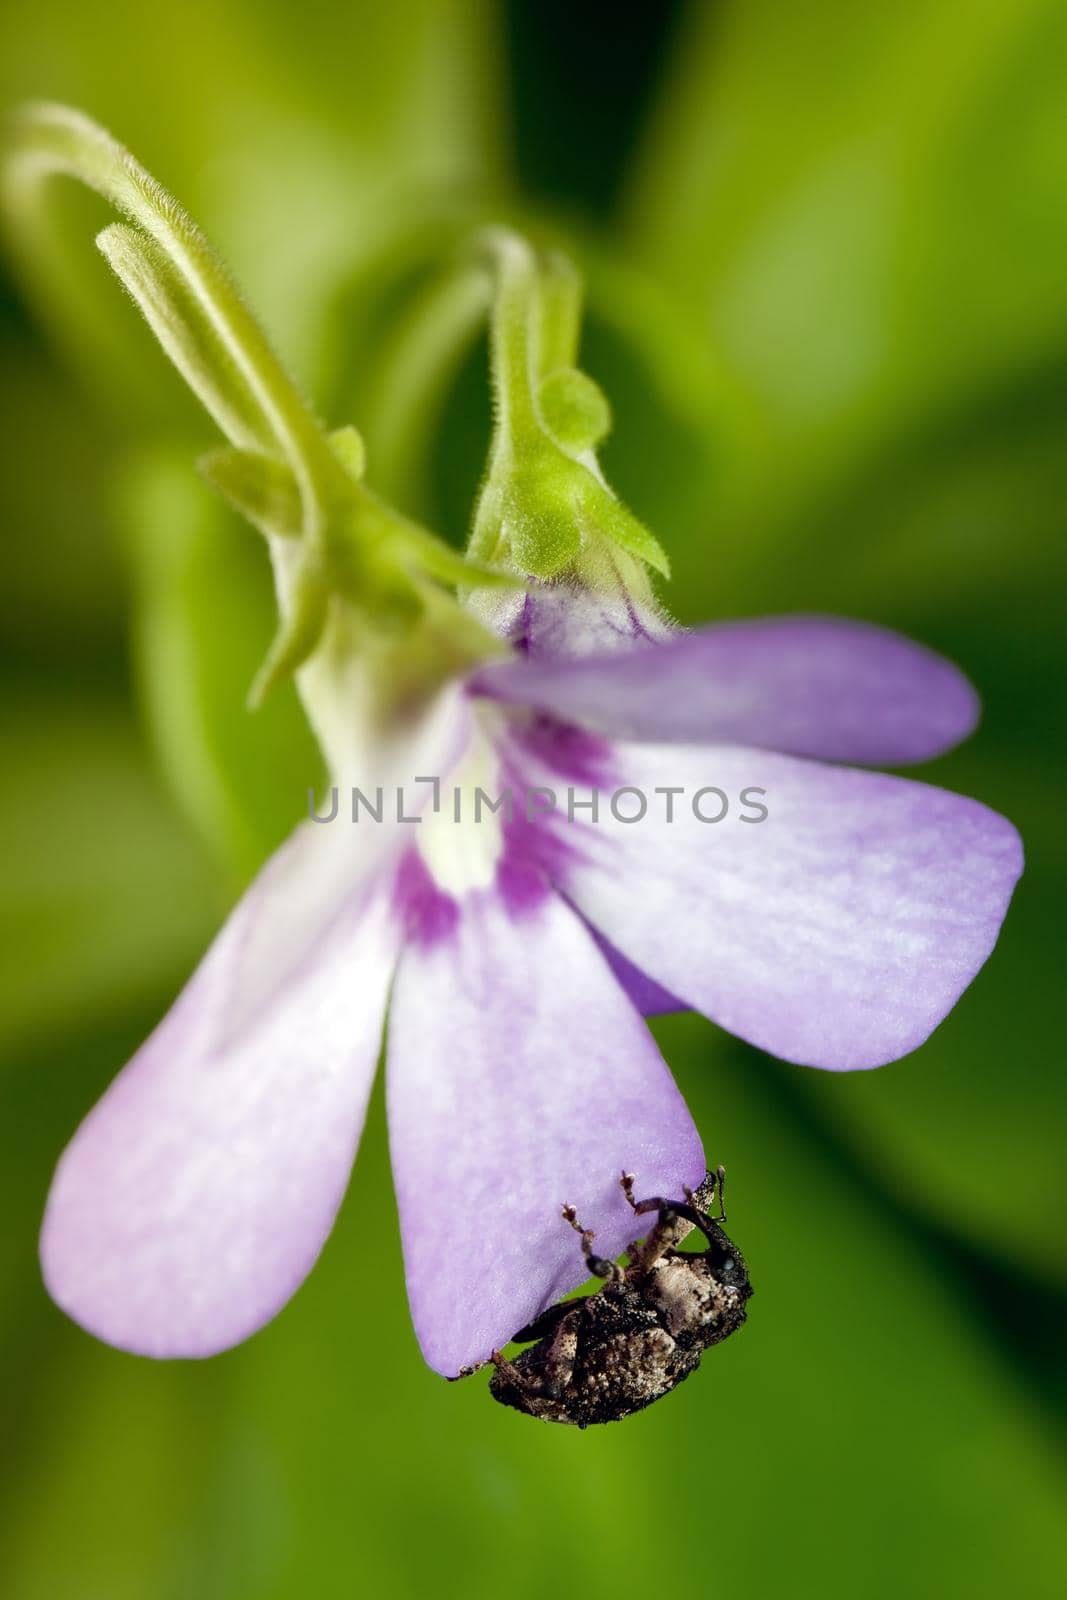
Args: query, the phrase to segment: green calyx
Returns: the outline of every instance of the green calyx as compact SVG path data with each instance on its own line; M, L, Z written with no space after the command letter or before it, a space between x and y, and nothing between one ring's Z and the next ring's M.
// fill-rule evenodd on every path
M476 513L469 551L471 558L545 581L595 567L599 556L613 548L669 576L669 562L660 544L610 490L600 472L593 452L611 428L610 408L598 385L576 366L582 288L573 267L558 255L539 260L523 239L496 228L480 236L481 253L492 274L494 294L490 317L492 378L496 402L496 424L487 474Z
M109 134L75 110L48 104L28 106L15 115L2 173L4 204L32 267L42 249L40 203L45 178L71 176L102 195L121 215L96 240L101 252L142 313L163 349L228 441L199 462L203 477L264 535L270 551L280 611L278 630L249 696L254 706L280 681L297 672L306 707L324 748L345 744L354 667L362 680L372 679L378 710L415 706L447 678L504 647L464 603L472 590L570 577L594 587L611 582L648 590L646 567L669 573L660 544L607 487L594 454L611 427L610 407L599 388L577 365L582 286L574 267L558 254L539 257L519 236L498 228L483 232L465 265L467 285L479 292L461 296L462 323L482 303L489 274L491 367L496 415L488 468L465 557L380 499L366 483L363 439L352 426L328 433L295 387L205 236L171 196ZM448 354L440 338L428 341L425 358L430 365Z
M327 434L288 377L209 242L175 200L101 127L69 108L45 104L25 107L14 118L3 175L6 207L29 249L39 247L41 180L54 175L72 176L102 194L125 219L104 229L96 242L173 363L230 442L201 461L202 474L268 539L279 580L281 624L250 696L256 704L275 682L294 672L320 647L333 621L343 637L409 633L415 648L422 618L443 675L500 647L441 585L515 584L514 577L463 560L450 547L379 500L363 481L365 451L354 427Z
M440 586L515 585L514 578L468 560L415 523L385 505L363 482L364 453L362 441L355 428L347 427L328 437L340 468L320 534L308 539L303 524L299 486L292 470L272 457L236 448L220 448L200 458L200 474L266 537L297 544L286 564L289 601L275 640L250 692L250 704L256 707L275 684L297 670L318 646L329 621L331 601L344 602L363 622L358 634L370 629L387 637L417 632L423 619L432 612L435 635L448 628L448 611L457 648L449 666L455 670L493 651L495 645L460 606L439 590Z

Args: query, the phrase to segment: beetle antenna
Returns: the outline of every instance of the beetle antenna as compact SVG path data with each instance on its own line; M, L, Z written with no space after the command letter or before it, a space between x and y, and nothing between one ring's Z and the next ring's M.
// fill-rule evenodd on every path
M715 1176L717 1180L719 1205L719 1215L714 1220L720 1223L726 1222L726 1214L724 1188L725 1182L725 1168L721 1163L716 1170Z

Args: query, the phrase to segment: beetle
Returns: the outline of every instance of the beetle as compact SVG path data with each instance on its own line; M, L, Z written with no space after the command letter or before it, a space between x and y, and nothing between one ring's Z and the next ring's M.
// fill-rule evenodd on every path
M580 1223L572 1206L563 1206L562 1216L581 1236L581 1248L590 1273L607 1281L597 1292L552 1306L514 1336L514 1342L530 1345L511 1360L494 1350L490 1391L496 1401L543 1420L579 1426L620 1420L666 1395L698 1368L703 1351L736 1331L746 1321L746 1303L753 1292L744 1260L725 1232L724 1168L720 1166L694 1191L686 1188L684 1204L659 1197L634 1200L634 1175L624 1172L619 1181L636 1216L657 1212L656 1223L645 1238L629 1246L627 1267L597 1256L592 1249L595 1234ZM705 1250L685 1253L677 1247L694 1226L705 1235ZM718 1190L719 1214L715 1219L707 1211Z

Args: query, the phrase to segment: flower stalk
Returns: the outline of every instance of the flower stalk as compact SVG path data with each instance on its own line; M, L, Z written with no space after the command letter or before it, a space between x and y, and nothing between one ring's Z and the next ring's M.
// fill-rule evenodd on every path
M365 483L363 440L353 427L327 434L284 369L213 247L196 223L129 152L90 119L65 107L40 103L23 108L15 115L4 176L6 210L29 241L37 238L43 180L60 174L84 183L111 203L125 219L102 230L96 243L146 318L163 349L229 441L229 448L213 451L200 462L204 477L268 538L282 615L279 630L250 692L253 706L282 678L297 672L332 634L327 654L336 664L350 647L384 635L387 649L369 652L381 665L383 679L400 676L410 690L431 687L499 648L491 634L439 586L470 583L474 572L459 554L377 498ZM301 684L309 714L329 759L332 721L344 696L321 671ZM419 670L396 673L393 644L422 659ZM476 574L479 585L515 584L509 576L483 569Z
M91 187L127 218L132 227L104 231L97 243L157 332L165 331L164 346L183 375L237 446L280 453L290 466L300 488L305 534L315 538L324 527L337 474L318 426L235 287L223 263L195 222L137 160L103 129L78 112L59 105L35 104L21 108L14 117L6 175L7 205L16 218L37 209L42 180L61 174Z

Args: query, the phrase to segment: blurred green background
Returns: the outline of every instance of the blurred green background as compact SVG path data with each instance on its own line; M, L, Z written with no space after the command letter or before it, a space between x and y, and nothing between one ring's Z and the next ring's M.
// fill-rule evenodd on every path
M900 627L959 660L983 693L984 726L928 776L1003 809L1022 829L1030 862L996 954L954 1013L915 1056L876 1073L837 1077L773 1063L689 1016L656 1026L713 1158L730 1166L733 1226L758 1286L748 1325L680 1393L624 1424L578 1436L494 1407L481 1378L446 1386L423 1366L407 1318L380 1100L376 1100L343 1216L312 1279L274 1324L242 1348L205 1364L151 1365L96 1344L54 1310L38 1281L35 1234L53 1163L80 1117L167 1006L241 884L297 817L317 761L291 691L248 719L242 697L272 630L264 552L197 480L192 461L214 439L91 245L104 209L65 190L55 257L0 281L3 745L0 809L4 914L0 1036L0 1593L12 1600L266 1600L687 1592L738 1597L1058 1597L1067 1592L1064 1484L1067 1181L1062 956L1067 880L1067 770L1062 733L1067 444L1067 6L1047 0L755 0L632 8L542 2L189 0L148 13L130 0L6 0L0 11L0 96L71 100L110 126L205 224L328 422L358 421L371 445L371 481L461 540L486 438L484 350L475 343L433 393L409 382L419 307L442 242L464 221L506 216L571 250L590 282L586 365L607 386L618 419L604 465L675 558L668 603L684 621L793 608L836 610Z

